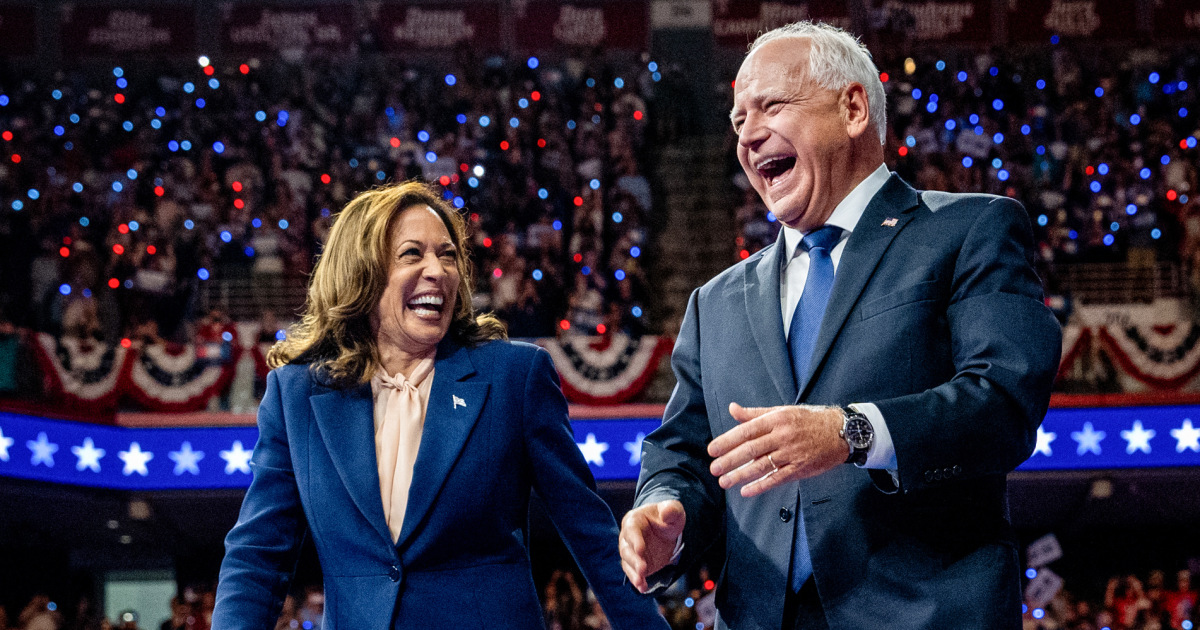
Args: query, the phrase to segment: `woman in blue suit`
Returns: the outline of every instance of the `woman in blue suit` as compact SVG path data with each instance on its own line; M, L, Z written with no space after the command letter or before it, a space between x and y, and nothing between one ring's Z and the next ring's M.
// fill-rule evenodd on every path
M304 317L271 352L267 390L258 413L259 438L252 461L255 472L237 523L227 536L212 625L215 630L274 628L304 537L313 537L325 581L324 629L542 628L543 622L525 543L530 490L537 491L616 629L667 629L654 603L624 583L617 548L618 529L574 441L555 370L546 352L532 345L506 341L502 323L490 316L474 314L464 220L429 187L412 182L363 192L339 214L313 275Z

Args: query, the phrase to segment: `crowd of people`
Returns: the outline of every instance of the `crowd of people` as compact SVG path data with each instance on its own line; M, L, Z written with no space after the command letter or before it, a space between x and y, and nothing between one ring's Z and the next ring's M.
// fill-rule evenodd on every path
M186 343L203 311L202 285L237 278L255 289L308 274L337 212L352 195L380 183L418 178L440 185L445 197L469 216L481 307L501 314L515 337L551 336L564 329L587 334L607 328L646 329L646 260L652 204L647 145L651 96L662 75L649 58L621 63L598 53L567 57L558 63L523 57L482 57L465 50L435 70L380 56L312 56L301 61L267 60L134 61L123 66L74 68L34 75L16 68L0 73L0 201L0 311L18 327L116 341L150 325L164 339Z
M1183 265L1194 287L1200 287L1200 84L1200 55L1193 49L1150 48L1118 51L1068 47L1064 42L1045 49L1004 48L991 51L927 51L911 56L885 54L878 60L888 98L888 165L919 189L1006 195L1021 201L1029 212L1037 240L1040 272L1050 294L1062 290L1058 269L1066 263L1119 262L1141 267L1164 261ZM750 253L773 241L778 229L734 162L729 169L741 203L736 211L740 248Z

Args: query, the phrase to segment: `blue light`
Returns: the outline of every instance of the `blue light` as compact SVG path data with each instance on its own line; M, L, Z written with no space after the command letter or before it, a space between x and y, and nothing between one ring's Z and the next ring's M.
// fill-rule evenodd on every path
M1100 175L1107 175L1109 172L1109 165L1106 163L1102 163L1098 165L1097 170Z
M994 99L992 103L992 108L998 111L1002 110L1004 106L1004 102L1000 99Z
M1037 575L1037 570L1033 568L1028 568L1025 573L1026 579L1034 579Z
M1046 226L1048 223L1048 216L1044 214L1040 214L1037 219L1038 226Z
M977 124L974 128L974 133L977 135L983 135L984 131L983 127Z
M425 158L428 162L433 163L437 161L438 157L436 153L432 151L430 151L425 154Z
M115 192L121 192L123 189L123 185L118 181L114 181L112 185L112 190Z
M923 91L918 88L913 88L911 94L913 99L918 100L922 97Z
M997 172L997 178L1001 181L1007 181L1010 175L1007 170L1002 169Z
M638 306L634 306L633 308L632 306L631 313L636 317L641 317L643 313L642 309Z
M589 183L589 187L593 190L598 190L600 187L600 181L597 179L592 179Z
M1045 611L1040 608L1035 608L1032 613L1032 616L1036 619L1041 619L1045 616Z
M71 293L72 289L70 285L65 283L59 286L59 293L65 296Z
M254 228L259 228L262 226L262 222L260 218L256 217L252 219L251 223Z
M126 279L123 284L124 287L128 289L132 289L134 285L133 284L133 280L131 279Z
M567 127L570 131L575 129L577 125L575 121L570 119L567 123Z
M166 116L166 111L164 107L160 106L155 109L155 114L160 117L162 117Z
M255 119L259 122L265 122L267 115L265 111L260 110L255 113Z
M910 135L906 137L905 142L906 146L910 147L915 147L916 141L914 136Z
M1099 193L1101 189L1101 184L1097 181L1092 181L1089 185L1089 189L1094 193Z
M1192 630L1193 626L1193 622L1189 620L1183 620L1180 627L1184 630Z
M553 229L559 232L562 228L562 222L559 220L555 220L552 224Z
M1029 135L1031 132L1031 128L1030 126L1026 124L1027 125L1022 125L1021 130L1022 135Z
M515 117L511 117L509 123L510 127L515 128L519 127L520 121Z
M451 74L447 74L444 79L446 84L449 86L454 86L457 82L455 75Z
M531 69L536 69L539 65L539 61L537 57L530 57L527 61L527 66Z
M1130 124L1134 126L1138 125L1141 121L1140 115L1135 113L1130 116Z
M68 141L64 143L64 149L68 151L73 150L74 147L73 142Z
M223 153L225 149L225 145L220 141L216 141L213 145L213 150L219 154Z
M468 179L468 185L473 188L475 188L479 186L479 180L475 177L473 176Z
M1078 238L1078 234L1076 230L1069 230L1068 235L1069 239L1074 240Z
M1050 37L1050 42L1053 46L1058 44L1060 40L1059 36L1056 34Z
M185 220L183 226L184 224L185 229L191 230L194 229L195 225L193 221L189 219L188 219L186 220Z
M277 224L279 228L283 230L287 230L289 226L289 222L285 219L280 219Z
M956 76L957 76L957 80L960 82L964 82L967 80L968 76L967 72L963 71L959 71Z
M281 329L275 332L275 339L278 341L282 341L286 339L287 335L285 330Z
M422 130L417 133L417 137L420 142L428 142L430 139L430 135L426 130Z
M81 217L79 220L79 224L83 227L87 227L90 223L90 221L88 217Z
M1143 179L1149 179L1151 175L1151 171L1148 167L1144 167L1139 171L1139 176Z
M624 270L619 269L614 272L614 276L616 280L621 281L625 280L626 274Z
M993 159L991 163L992 167L998 169L1002 167L1003 163L1002 159L997 157Z
M117 77L122 77L123 75L123 69L120 67L114 67L113 71L112 71L114 76Z
M20 200L14 200L11 204L12 209L16 211L21 211L24 206L23 202Z
M1155 72L1150 72L1148 79L1151 84L1157 84L1160 79L1159 73Z
M183 91L189 94L194 92L195 88L194 83L188 82L183 85Z
M1131 203L1126 206L1126 214L1131 216L1136 214L1138 210L1137 206Z
M220 84L219 80L215 78L211 78L208 83L210 89L215 90L219 88Z
M591 271L590 267L585 265L581 269L581 274L585 276L590 275Z
M123 129L128 132L133 130L134 126L132 122L130 121L124 121L122 125Z
M376 172L376 179L379 181L384 181L386 178L386 174L384 171L380 170Z
M1197 144L1197 139L1193 136L1191 136L1186 139L1186 146L1189 148L1195 148Z
M174 140L168 141L168 147L170 151L174 152L178 151L179 147L179 143Z
M523 109L528 107L529 103L528 99L522 98L518 100L518 106Z
M1001 144L1004 140L1004 134L998 132L993 135L993 142L996 144Z
M133 220L128 223L129 230L135 232L140 228L140 224L135 220Z
M768 222L773 223L777 221L776 217L772 212L768 212L767 214L767 218Z
M277 122L278 126L282 127L286 125L290 117L288 112L285 110L281 110L277 115Z
M638 246L632 246L629 253L632 258L638 258L642 252Z
M55 100L59 100L61 99L63 95L61 91L61 90L56 89L52 91L51 95Z
M1169 156L1169 155L1164 154L1160 159L1160 163L1163 165L1167 165L1169 164L1171 160Z
M948 119L945 123L945 127L947 130L951 130L955 129L956 125L956 121L953 119Z
M69 118L70 122L74 123L75 124L79 123L81 119L80 118L78 114L72 113Z
M39 191L35 189L29 189L27 192L27 196L32 200L38 199L40 195Z
M456 121L460 124L465 124L467 121L467 116L464 114L459 113L456 117Z
M116 84L118 88L123 89L128 86L128 81L123 77L117 79Z
M205 99L201 98L197 98L195 102L195 106L199 109L203 109L206 105L206 103Z
M201 267L203 268L198 269L197 274L198 278L203 281L209 279L210 275L209 271L205 268Z
M934 93L929 95L929 100L933 102L938 102L939 98L937 94Z
M1097 87L1094 91L1095 96L1098 97L1102 97L1105 93L1103 88L1101 87Z
M930 101L926 106L927 112L932 113L936 112L938 108L938 104L934 101Z
M652 72L654 72L658 70L658 65L656 62L652 61L648 63L648 69Z
M479 124L481 127L485 127L489 126L491 121L489 116L484 115L479 118Z
M1180 80L1177 85L1177 89L1180 91L1186 91L1188 87L1188 83L1185 81Z
M534 281L540 281L543 277L543 272L539 269L534 269L531 275Z
M689 597L684 600L685 607L692 608L694 605L694 599L690 597Z
M938 60L935 65L936 69L940 71L944 70L946 66L945 62L942 60Z
M1154 228L1151 232L1151 237L1156 240L1160 238L1161 238L1162 233L1160 229L1156 228Z
M978 124L979 120L979 116L976 114L971 114L968 119L971 125L975 125Z
M1178 113L1179 117L1183 118L1187 116L1188 115L1188 111L1186 107L1181 107L1178 111Z
M230 243L232 239L232 235L229 231L225 230L220 232L219 236L222 241L226 243Z
M595 87L596 83L594 78L590 78L586 79L585 84L588 87Z
M191 149L192 148L192 144L189 140L185 140L180 143L180 148L185 151L187 151Z
M612 215L612 220L616 223L621 223L623 220L623 215L619 212L614 212Z
M1105 246L1112 246L1115 241L1115 237L1111 234L1107 234L1103 237L1102 241Z
M77 193L82 193L84 189L84 187L81 182L77 182L72 185L72 190Z
M548 198L548 193L547 189L543 188L539 188L537 192L538 197L543 200Z
M1114 221L1110 224L1110 231L1111 231L1115 232L1119 230L1120 226L1118 222Z
M453 204L455 207L460 209L464 207L466 201L460 196L455 196L453 200Z
M255 251L253 247L247 245L244 249L244 253L246 257L252 257L255 255Z
M1041 79L1038 79L1035 84L1037 89L1040 90L1044 89L1046 85L1045 81Z
M964 156L962 160L962 165L967 168L969 168L973 165L973 160L971 156Z
M348 163L353 168L357 168L359 165L359 161L355 158L351 158Z
M657 82L661 80L661 74L657 71L652 74L652 78L654 82Z
M161 128L162 124L160 120L158 119L152 119L150 123L151 127L156 130Z

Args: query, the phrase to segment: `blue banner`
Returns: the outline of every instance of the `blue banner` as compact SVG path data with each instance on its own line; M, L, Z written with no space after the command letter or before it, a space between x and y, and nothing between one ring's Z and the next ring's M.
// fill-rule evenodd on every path
M247 487L251 478L249 459L258 434L254 427L120 428L0 412L0 476L40 481L125 490L205 489ZM1140 468L1200 466L1200 423L1192 420L1194 414L1200 420L1200 406L1166 406L1113 408L1051 409L1039 431L1035 453L1018 469L1023 471ZM661 424L659 418L634 418L605 420L573 420L577 445L599 481L636 479L639 470L642 439Z

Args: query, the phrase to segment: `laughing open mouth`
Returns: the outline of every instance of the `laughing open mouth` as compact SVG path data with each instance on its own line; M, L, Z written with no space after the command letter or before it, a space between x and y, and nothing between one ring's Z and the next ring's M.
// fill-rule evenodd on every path
M796 156L776 156L762 160L756 164L756 169L760 176L770 184L793 169L796 162Z
M419 316L440 316L444 308L444 297L439 294L434 294L428 293L413 297L407 302L407 306Z

